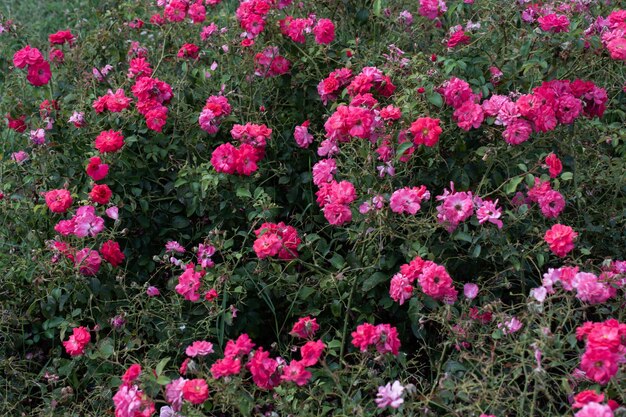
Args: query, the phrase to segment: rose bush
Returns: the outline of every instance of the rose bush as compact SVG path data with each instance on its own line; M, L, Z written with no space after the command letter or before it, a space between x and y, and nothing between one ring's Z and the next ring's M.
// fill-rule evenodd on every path
M77 20L55 16L39 24L0 8L2 151L0 163L0 263L3 267L2 365L3 405L8 415L200 416L213 415L545 415L610 416L625 412L626 317L623 309L626 281L626 106L624 55L626 11L612 1L477 1L461 0L294 2L287 0L118 1L85 2Z

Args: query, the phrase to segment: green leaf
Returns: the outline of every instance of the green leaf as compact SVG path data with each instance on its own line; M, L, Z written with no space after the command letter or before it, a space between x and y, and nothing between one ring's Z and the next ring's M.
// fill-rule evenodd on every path
M369 10L363 8L359 10L356 15L356 20L360 23L364 23L368 20L369 16Z
M432 92L434 93L429 94L427 98L430 103L438 107L442 107L443 103L443 99L441 95L436 92Z
M312 233L305 236L305 241L308 243L312 243L320 239L320 237L318 234Z
M445 372L450 373L463 372L467 371L467 368L459 362L452 360L450 360L445 363L444 368Z
M373 6L373 11L376 16L380 17L381 14L382 2L381 0L375 0Z
M519 176L512 179L507 183L504 189L504 190L506 194L512 194L516 191L519 184L523 181L524 177Z
M573 173L571 172L563 172L561 175L561 179L564 181L568 181L573 179Z
M364 292L368 292L379 284L383 282L389 281L389 277L381 272L376 272L363 282L362 287L362 291Z
M75 362L70 360L71 361L67 361L63 366L58 367L58 374L61 376L69 376L74 367Z
M236 196L239 197L246 197L251 198L252 196L252 195L247 186L241 186L243 187L238 187L236 190Z
M472 236L467 233L459 231L460 232L455 233L454 237L453 238L454 240L458 240L465 241L471 243L473 240Z
M171 223L172 227L173 227L177 229L182 229L188 227L190 223L188 219L184 217L180 216L175 216Z
M160 385L166 385L170 383L171 381L171 379L164 375L161 375L157 377L156 382Z
M417 297L412 297L409 302L408 314L412 324L417 324L422 316L421 311L424 306Z
M396 159L399 160L407 150L414 146L412 141L401 143L397 150L396 155Z
M537 261L538 268L543 266L545 262L545 258L543 253L538 253L536 257Z
M317 290L311 287L307 287L305 286L304 288L303 286L299 292L299 297L301 300L305 300L317 291Z
M345 259L339 254L337 253L333 255L333 256L329 261L332 266L336 269L338 270L342 269L345 264Z
M333 339L327 343L327 347L329 350L332 349L339 349L341 346L341 341L336 339Z
M155 370L157 377L161 375L165 367L170 360L170 358L168 357L166 357L159 362L156 367Z
M107 359L111 357L114 353L114 348L113 341L109 338L104 338L100 343L100 347L99 345L98 351L103 359Z

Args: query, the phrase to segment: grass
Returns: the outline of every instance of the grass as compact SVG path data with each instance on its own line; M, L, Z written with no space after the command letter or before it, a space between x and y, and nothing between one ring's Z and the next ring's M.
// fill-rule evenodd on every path
M64 0L60 1L28 0L4 0L0 5L0 13L5 20L10 19L24 28L28 39L37 42L43 42L49 34L60 30L69 29L74 33L88 27L97 26L98 22L93 17L97 8L102 8L113 2L107 1L97 2L93 0Z

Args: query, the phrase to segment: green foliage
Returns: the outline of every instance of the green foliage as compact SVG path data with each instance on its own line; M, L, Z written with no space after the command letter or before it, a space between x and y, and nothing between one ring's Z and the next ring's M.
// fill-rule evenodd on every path
M163 404L163 388L176 377L186 347L196 340L211 340L220 356L228 340L246 332L258 344L289 361L298 342L288 334L298 317L317 317L327 349L307 386L281 385L272 394L255 387L246 375L212 382L210 399L202 406L188 408L185 415L246 415L354 416L387 415L374 404L377 387L398 379L407 387L402 415L561 415L572 412L567 397L578 391L570 375L580 362L581 349L574 332L585 320L626 319L618 300L590 307L564 291L551 296L540 306L527 296L548 270L566 264L597 273L606 259L624 259L626 244L626 118L623 63L611 60L599 45L582 45L583 17L577 17L569 33L548 35L521 21L516 2L478 1L472 6L453 0L439 27L418 16L416 2L351 0L308 2L304 10L336 22L336 40L329 46L295 43L279 33L277 12L250 50L241 46L234 0L208 9L208 21L229 29L201 44L198 26L185 23L131 29L126 22L161 11L150 2L73 0L41 4L11 1L0 6L1 20L14 19L15 25L0 37L0 114L25 115L30 129L42 124L39 105L45 99L60 103L45 148L28 145L28 134L2 128L0 138L0 249L2 317L0 324L0 409L7 415L106 415L123 373L133 363L141 363L143 390ZM317 145L324 137L324 123L338 103L321 104L316 85L336 68L351 68L355 74L368 65L380 68L398 87L392 98L380 101L402 109L402 129L420 116L440 117L444 131L436 148L419 147L406 163L399 158L411 145L396 146L395 175L381 178L371 143L359 140L341 144L337 177L353 182L362 203L370 191L389 197L398 187L425 185L433 194L415 217L384 210L358 216L355 202L353 222L343 227L330 226L317 205L311 169L320 158L313 148L299 149L293 138L294 127L308 120ZM508 146L501 138L502 127L489 118L480 129L467 132L457 127L438 87L452 76L463 78L481 95L526 93L548 79L588 79L608 90L609 100L604 118L578 121L538 135L520 146ZM83 277L68 258L51 262L54 226L62 217L48 211L42 193L63 187L71 191L75 207L88 203L92 180L84 173L88 158L97 155L92 143L99 132L112 129L125 133L123 152L106 157L112 168L106 179L120 214L97 239L70 238L73 244L97 248L107 239L117 240L127 259L118 269L104 263L97 276ZM123 88L129 97L132 83L127 77L129 40L146 47L155 76L171 85L174 92L163 133L149 130L134 106L121 113L95 114L91 103L110 89ZM417 256L445 265L459 290L467 282L481 287L479 298L447 305L424 296L399 305L389 297L389 281L401 266ZM516 193L528 190L538 178L549 179L542 163L551 151L562 157L564 171L551 185L565 196L568 205L557 221L581 233L574 252L564 262L546 249L542 234L555 223L530 204L513 205ZM229 140L233 124L264 123L274 131L258 171L247 177L217 173L210 162L212 150ZM468 221L449 234L437 221L436 198L452 181L461 189L495 200L503 207L503 230ZM53 68L52 84L35 89L11 62L13 53L27 44L47 50L47 34L69 27L78 37L76 46L66 50L64 64ZM175 239L188 249L181 262L193 262L192 249L203 243L216 246L215 267L206 271L202 284L218 291L217 301L186 302L175 290L182 268L172 265L164 244ZM302 240L297 260L259 259L253 250L254 232L265 222L281 222L296 228ZM351 343L351 332L362 322L393 324L400 334L402 349L398 357L361 353ZM207 98L223 91L234 109L214 136L199 129L198 116ZM289 74L271 78L254 77L254 54L273 44L293 63ZM480 19L482 26L470 44L449 50L440 44L450 26ZM77 326L89 326L93 340L86 354L72 359L61 344ZM178 48L188 41L202 46L199 60L176 59ZM617 379L604 389L608 397L624 404L624 381ZM518 316L524 327L516 334L505 334L497 324ZM472 306L493 314L492 322L483 326L468 316ZM392 43L405 52L406 65L383 58ZM103 84L93 79L90 71L110 63L114 68ZM402 27L396 16L407 7L416 17L414 26ZM68 120L74 111L85 111L87 126L77 130ZM16 165L10 154L28 148L30 161ZM496 65L505 73L498 84L490 80L489 67ZM196 363L199 375L207 376L210 360ZM160 288L160 297L146 297L149 285ZM592 14L607 16L608 8L593 5ZM542 366L536 365L535 348L543 352ZM113 317L123 317L124 326L113 326ZM306 16L293 6L288 13Z

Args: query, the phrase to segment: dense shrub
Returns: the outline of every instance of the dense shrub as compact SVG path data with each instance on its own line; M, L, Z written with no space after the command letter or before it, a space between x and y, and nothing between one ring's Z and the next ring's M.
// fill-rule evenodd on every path
M7 415L104 415L128 416L275 415L551 415L606 416L623 414L626 341L625 293L626 204L626 12L610 1L417 1L161 0L85 2L74 20L53 15L41 25L0 15L0 113L6 116L1 133L0 189L2 290L2 405Z

